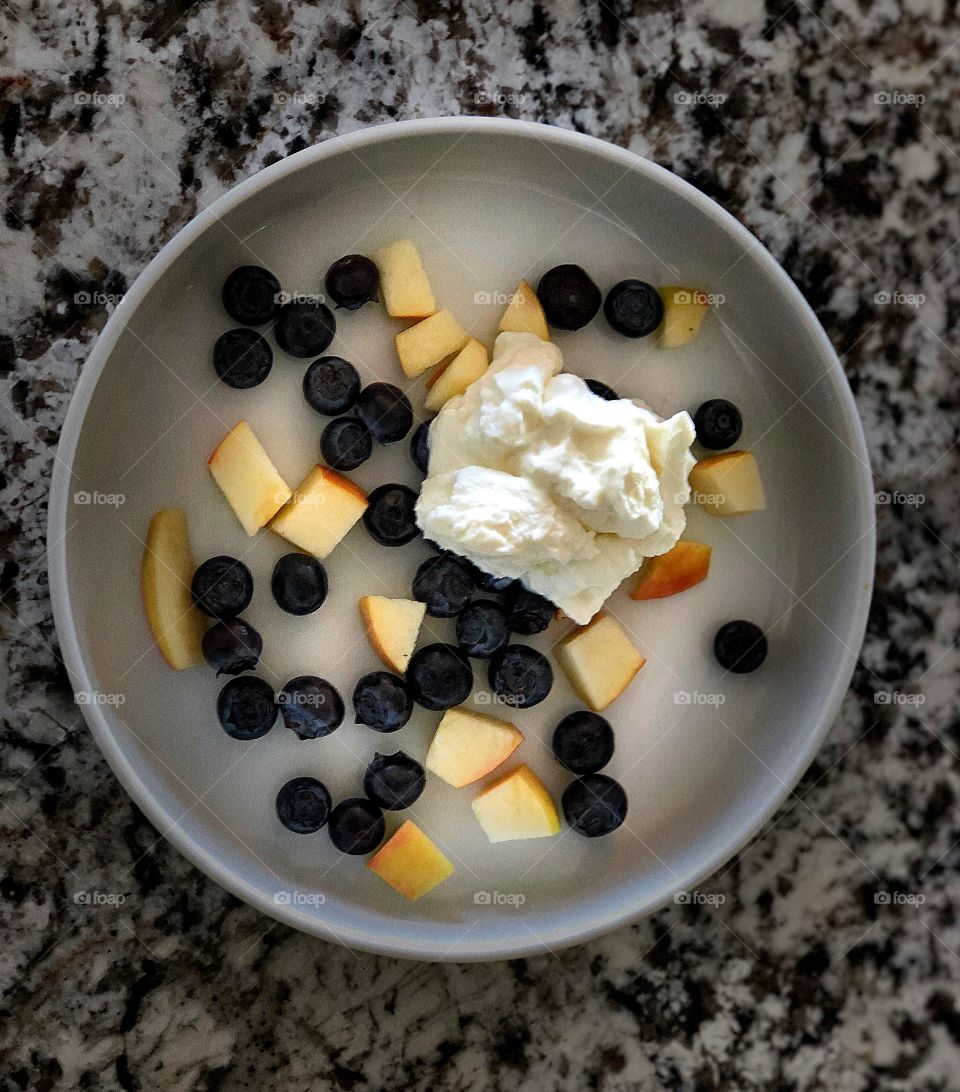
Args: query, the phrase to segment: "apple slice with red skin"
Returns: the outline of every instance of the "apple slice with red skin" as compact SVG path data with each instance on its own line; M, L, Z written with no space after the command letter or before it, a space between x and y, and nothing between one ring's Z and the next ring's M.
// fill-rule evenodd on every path
M703 581L708 575L711 557L711 546L700 543L682 540L677 542L673 548L665 553L645 560L629 593L633 600L651 600L673 596L690 588Z

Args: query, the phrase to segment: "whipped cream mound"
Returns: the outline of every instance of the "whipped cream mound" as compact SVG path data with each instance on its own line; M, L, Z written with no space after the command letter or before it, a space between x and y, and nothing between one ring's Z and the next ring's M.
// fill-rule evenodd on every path
M580 377L562 372L563 358L556 346L530 333L500 333L489 369L462 394L447 401L430 427L429 471L416 506L417 521L426 537L496 576L515 578L556 604L577 623L586 624L625 577L636 570L644 558L669 551L684 531L695 428L685 411L663 421L641 403L624 399L608 402L593 394Z

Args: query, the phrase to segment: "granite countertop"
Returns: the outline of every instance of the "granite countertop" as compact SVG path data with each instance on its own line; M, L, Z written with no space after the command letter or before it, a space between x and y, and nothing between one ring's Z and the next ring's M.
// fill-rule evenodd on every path
M959 24L949 5L911 0L863 5L749 0L631 5L617 2L299 5L272 1L59 4L0 5L0 140L2 148L0 387L0 624L3 642L0 771L0 1089L472 1088L943 1090L957 1087L960 959L957 722L960 514L957 326L960 321ZM58 656L44 570L45 503L59 428L82 365L114 302L171 234L235 182L307 145L382 120L464 113L507 114L589 132L651 157L693 182L761 236L812 304L844 362L866 429L879 495L877 588L862 660L838 721L809 772L765 833L708 883L725 905L677 905L577 949L495 965L423 965L358 954L270 923L195 870L157 834L119 787L83 724ZM131 870L131 907L75 904L73 875L94 887L118 865Z

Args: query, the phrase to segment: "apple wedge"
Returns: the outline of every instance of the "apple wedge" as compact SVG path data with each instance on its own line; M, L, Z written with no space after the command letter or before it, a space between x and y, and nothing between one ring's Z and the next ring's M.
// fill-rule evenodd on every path
M413 242L403 238L378 250L373 257L380 274L381 290L387 314L395 318L424 318L435 313L437 309L434 296L417 250Z
M204 617L194 604L190 588L195 566L190 547L186 514L182 509L173 508L156 511L149 525L141 572L141 589L147 620L156 643L169 666L178 670L203 665L201 642L206 626Z
M402 369L408 378L415 378L449 355L460 351L469 340L469 336L449 310L442 310L421 321L396 335L395 342Z
M649 600L669 597L684 591L704 580L708 574L711 556L711 546L691 541L678 541L672 549L663 554L645 559L629 594L633 600Z
M408 666L426 611L426 604L417 601L368 595L358 601L359 611L372 647L387 667L399 674L403 674Z
M325 466L317 465L295 490L291 499L269 524L270 529L296 546L322 560L327 557L360 518L367 507L367 497L353 482Z
M481 792L471 803L472 810L491 843L514 840L554 836L560 831L560 822L550 792L528 766L520 765L498 779Z
M714 516L736 516L764 509L766 505L764 491L755 458L750 451L731 451L706 458L696 463L689 476L692 497L707 514Z
M248 535L252 536L272 518L290 498L291 492L250 427L245 420L241 420L223 439L208 460L209 470Z
M582 700L594 711L598 712L604 709L620 695L646 662L620 624L613 617L601 614L562 641L557 651L558 659L572 686Z
M470 339L461 351L437 376L431 385L425 401L425 409L437 413L449 399L464 392L468 387L486 371L489 363L489 357L485 346L476 339Z
M549 328L541 305L534 290L525 280L521 280L502 315L497 332L530 332L545 340L549 340Z
M454 873L454 867L428 836L411 821L407 819L367 863L367 867L407 899L415 901L430 891Z
M664 317L662 322L659 343L660 347L668 349L681 347L695 339L708 307L706 295L701 291L681 286L665 286L658 290L664 305Z
M504 762L522 743L524 736L515 726L492 717L459 708L453 708L446 711L431 742L425 762L426 768L454 787L462 787L485 776Z

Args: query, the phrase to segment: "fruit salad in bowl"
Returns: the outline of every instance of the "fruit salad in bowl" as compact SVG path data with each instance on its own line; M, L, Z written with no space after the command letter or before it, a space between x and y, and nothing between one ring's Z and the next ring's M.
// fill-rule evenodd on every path
M402 731L417 706L439 715L425 756L378 753L356 776L363 793L337 802L320 778L303 773L283 783L276 796L275 816L291 835L327 833L337 852L365 859L366 866L408 901L421 899L454 874L455 866L416 821L417 802L431 776L473 793L470 810L491 843L555 837L563 825L589 839L615 835L629 813L627 792L603 770L614 754L616 723L603 715L648 662L622 625L602 608L626 578L634 601L656 600L689 592L709 576L711 547L682 537L691 502L719 518L764 511L765 497L756 461L748 450L731 451L744 425L736 404L717 398L665 418L587 374L551 340L551 329L578 331L602 314L612 331L626 339L655 338L668 350L694 340L709 310L704 292L694 287L657 287L636 278L618 281L604 295L585 270L569 262L546 270L535 288L522 279L508 298L492 347L471 335L450 310L440 310L415 241L404 237L369 255L347 254L331 263L323 283L340 319L323 300L286 297L275 273L251 264L231 270L220 292L227 328L213 346L212 367L222 384L247 392L268 378L273 354L269 337L290 357L313 358L303 372L302 396L323 423L319 462L299 483L287 484L246 419L231 428L207 461L209 472L246 535L274 534L294 549L277 560L269 581L277 609L302 619L322 610L330 589L324 563L359 522L377 546L401 550L422 535L435 553L416 567L406 596L363 595L356 604L367 638L384 667L359 677L348 700L320 675L298 675L277 690L256 673L265 647L259 631L241 616L255 594L252 573L242 560L221 553L197 563L191 551L188 516L180 509L159 509L147 528L143 565L143 603L158 649L174 671L205 664L224 681L215 711L223 731L237 741L255 741L282 724L302 741L320 741L341 727L350 700L354 722L384 735ZM350 360L326 353L353 311L382 305L389 317L409 323L394 336L398 380L427 376L419 406L393 382L367 383ZM555 664L584 704L555 725L551 757L572 775L558 802L536 772L540 754L500 772L525 742L523 711L544 701L553 687ZM723 669L744 674L762 667L768 640L755 622L734 618L717 630L713 653ZM387 481L367 493L349 477L380 445L401 444L424 478L419 490ZM465 706L481 670L506 713L496 717ZM456 620L454 642L423 640L426 618ZM572 626L547 655L525 641L561 622ZM389 835L384 813L409 810L411 814ZM696 444L718 454L696 460Z
M117 307L84 369L63 431L50 503L50 585L63 657L79 694L87 722L121 782L162 836L238 897L296 927L355 947L424 958L494 958L552 949L602 932L693 888L754 832L807 766L848 681L869 592L871 484L860 468L861 439L836 358L790 281L728 215L666 171L587 137L520 123L463 119L394 125L333 140L284 160L240 185L168 244ZM73 498L122 497L116 508Z

